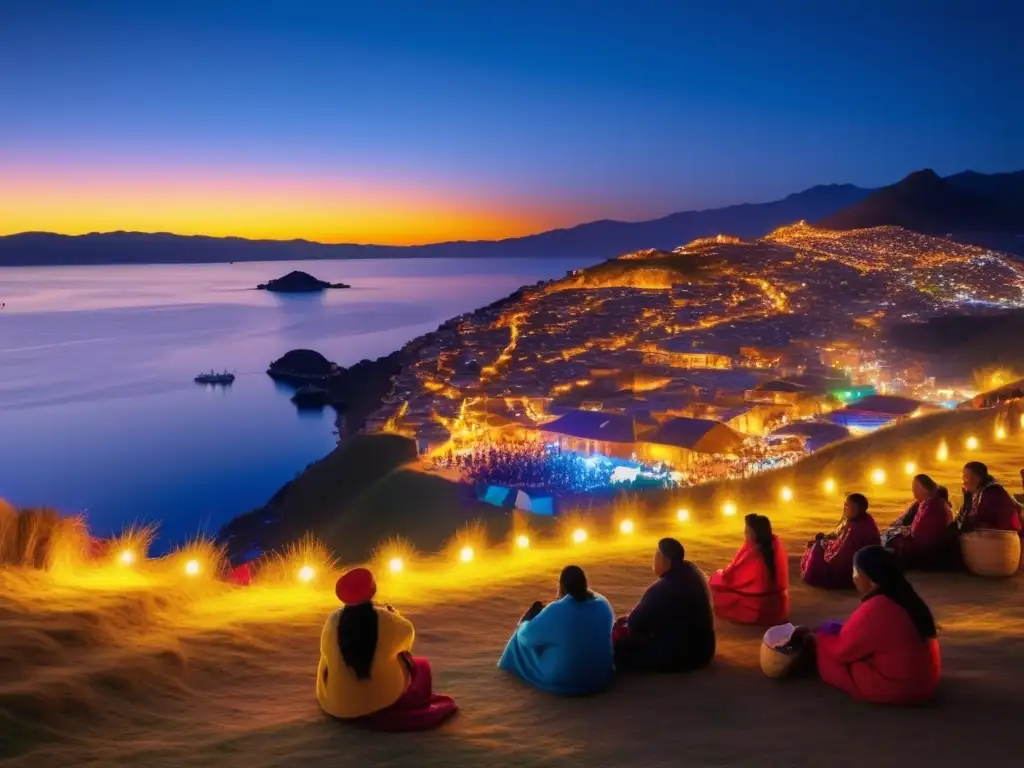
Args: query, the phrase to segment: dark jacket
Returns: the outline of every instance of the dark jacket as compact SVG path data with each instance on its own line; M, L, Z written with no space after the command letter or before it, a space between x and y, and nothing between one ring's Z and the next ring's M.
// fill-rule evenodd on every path
M672 568L651 584L628 616L627 623L630 634L636 640L646 640L646 652L652 655L654 666L666 669L690 669L705 665L713 658L715 651L715 638L712 607L707 582L698 568L687 560Z

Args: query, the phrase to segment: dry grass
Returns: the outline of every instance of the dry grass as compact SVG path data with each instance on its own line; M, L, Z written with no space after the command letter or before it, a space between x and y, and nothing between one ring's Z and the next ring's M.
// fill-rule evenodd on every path
M648 561L654 538L671 533L682 538L692 559L708 572L727 563L739 542L743 511L753 507L767 513L790 548L792 577L802 541L835 523L842 497L820 490L820 472L844 472L843 491L876 462L885 461L892 481L867 489L877 518L884 524L904 508L909 480L898 475L898 462L912 454L925 470L953 487L965 456L956 429L978 435L993 473L1013 484L1024 459L1024 435L996 444L986 437L986 416L953 414L949 421L917 424L840 447L782 475L692 494L693 521L682 524L650 507L631 537L610 538L611 519L582 545L514 552L481 548L472 564L415 557L404 543L381 547L380 558L395 550L409 553L406 567L399 575L380 571L381 597L411 616L417 627L417 652L432 658L438 688L457 697L463 712L441 731L422 735L375 735L329 720L318 711L313 690L320 625L337 601L325 583L233 589L211 580L189 580L159 572L89 588L37 571L0 569L0 757L12 756L11 766L232 766L262 768L311 764L446 766L855 766L959 765L963 760L1013 762L1019 753L1010 724L1019 702L1019 670L1024 663L1024 579L986 580L951 573L914 576L940 625L945 675L938 701L924 708L897 710L859 705L812 679L772 682L758 671L759 630L719 625L719 657L711 669L686 676L621 679L606 696L562 700L529 689L495 670L495 662L519 614L535 599L551 595L559 568L570 560L586 567L591 581L623 613L650 580ZM853 594L831 594L805 588L797 579L792 594L795 621L810 623L847 615L857 602ZM924 458L933 450L938 428L950 441L950 460L928 467ZM715 504L727 495L740 501L738 516L722 520ZM793 486L794 499L785 504L771 491L783 482ZM298 560L286 560L280 570L287 575ZM312 557L308 548L293 556Z

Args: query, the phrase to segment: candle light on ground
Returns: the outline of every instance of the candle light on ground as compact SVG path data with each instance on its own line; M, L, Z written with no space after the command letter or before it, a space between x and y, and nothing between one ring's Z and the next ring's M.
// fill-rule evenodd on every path
M779 496L782 502L787 502L791 501L793 497L793 493L792 489L787 486L784 486L780 489Z
M586 530L579 528L574 531L572 535L572 539L575 544L582 544L587 540L588 536Z
M185 565L184 569L186 574L190 576L198 575L201 569L199 561L195 559L190 559Z
M119 558L120 562L125 565L131 565L135 563L136 559L136 555L134 551L127 549L121 552Z
M995 436L996 440L1003 440L1007 437L1007 432L1005 426L1000 425L995 428Z
M832 478L828 478L823 482L823 487L826 494L831 494L835 492L836 488L836 481Z
M979 446L979 442L977 438L973 436L969 436L965 441L965 445L966 449L972 451L976 450Z
M525 549L529 548L530 542L528 535L520 535L516 537L516 544L517 548L521 549Z
M723 504L722 511L723 515L729 517L737 515L737 509L736 504L730 501Z
M915 474L917 470L917 466L915 462L911 461L907 461L904 466L904 470L906 475L911 476Z
M687 522L690 518L690 513L688 509L682 508L677 511L676 518L679 522Z
M875 468L871 473L871 480L874 484L879 485L885 483L886 479L886 475L885 471L881 468Z
M947 461L948 457L948 448L947 444L945 440L942 440L937 450L936 455L936 459L941 462Z
M459 560L464 563L468 563L472 561L475 555L472 547L467 545L461 548L459 554Z
M315 569L309 565L305 565L300 568L297 574L297 577L300 582L307 583L313 580L315 576Z
M388 563L388 567L391 573L398 573L402 571L404 567L404 563L401 557L392 557Z
M634 524L632 520L628 519L622 521L619 526L619 532L625 535L631 535L634 531Z

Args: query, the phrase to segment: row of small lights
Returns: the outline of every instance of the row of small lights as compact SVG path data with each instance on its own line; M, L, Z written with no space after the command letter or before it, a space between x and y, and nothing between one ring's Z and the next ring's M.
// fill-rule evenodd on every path
M303 565L296 573L297 580L302 583L312 582L316 576L316 569L310 565ZM466 564L472 563L476 557L474 548L467 544L459 549L457 555L459 562ZM572 530L571 537L572 544L581 545L588 541L589 535L585 528L579 527ZM199 560L191 559L184 564L184 574L193 577L199 575L202 569ZM396 556L389 559L387 567L392 574L398 574L404 571L405 565L403 558ZM887 474L883 468L878 467L872 470L869 476L872 484L881 485L886 482ZM624 536L631 536L635 531L635 523L630 518L619 521L618 530ZM519 533L513 541L517 550L526 550L530 548L531 542L528 535ZM129 567L136 562L137 556L134 551L125 549L120 555L120 562ZM721 510L724 517L734 517L738 512L738 506L732 501L725 501ZM790 487L784 485L779 491L780 500L787 503L793 500L794 494ZM937 460L945 462L948 458L948 447L943 439L936 453ZM823 483L824 493L833 494L838 486L833 478L826 478ZM964 440L965 449L972 451L977 450L980 444L976 437L970 436ZM687 508L680 508L675 515L678 522L689 522L691 514ZM917 463L908 460L904 466L905 475L912 476L917 472ZM994 432L997 440L1006 439L1006 429L999 425Z

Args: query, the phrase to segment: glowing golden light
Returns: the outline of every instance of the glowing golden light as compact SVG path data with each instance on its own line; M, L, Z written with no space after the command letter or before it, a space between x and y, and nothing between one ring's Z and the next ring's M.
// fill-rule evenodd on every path
M625 535L629 535L633 533L635 528L634 524L632 520L627 519L622 521L619 526L619 532Z
M391 573L400 573L404 567L404 563L401 557L392 557L388 563L388 567Z
M937 450L936 455L936 459L941 462L947 461L949 455L947 443L944 439L940 444Z
M1007 437L1007 432L1004 426L998 425L995 431L995 436L996 440L1003 440Z
M122 564L127 565L131 565L135 563L137 558L135 552L129 549L124 549L120 554L119 559Z
M904 470L906 475L911 476L915 474L917 470L917 466L915 462L911 461L907 461L904 466Z
M522 549L528 549L530 545L530 538L526 535L522 534L516 537L516 544L517 548Z
M194 576L199 574L201 569L199 561L195 559L191 559L186 562L184 569L186 574L190 576Z
M300 582L308 583L308 582L312 581L315 576L315 571L313 567L308 565L305 565L298 570L297 577Z
M965 441L965 445L966 449L972 451L977 449L979 445L979 442L977 438L973 436L969 436Z
M886 480L886 475L885 471L881 468L875 468L871 474L871 480L874 484L879 485L884 484Z
M836 489L836 481L832 478L827 478L824 482L823 486L825 493L830 494L834 493Z
M474 551L472 547L468 545L462 547L459 553L459 560L464 563L468 563L473 561L475 555Z
M722 512L724 516L735 516L737 513L737 508L734 502L729 501L724 504L722 508Z
M573 530L572 539L575 544L580 544L584 543L588 539L588 535L585 529L581 528L577 528L574 532Z
M690 513L688 509L682 508L677 511L676 518L679 522L687 522L690 518Z
M779 494L781 501L786 502L791 501L793 497L793 493L792 489L787 486L783 486L780 490Z

